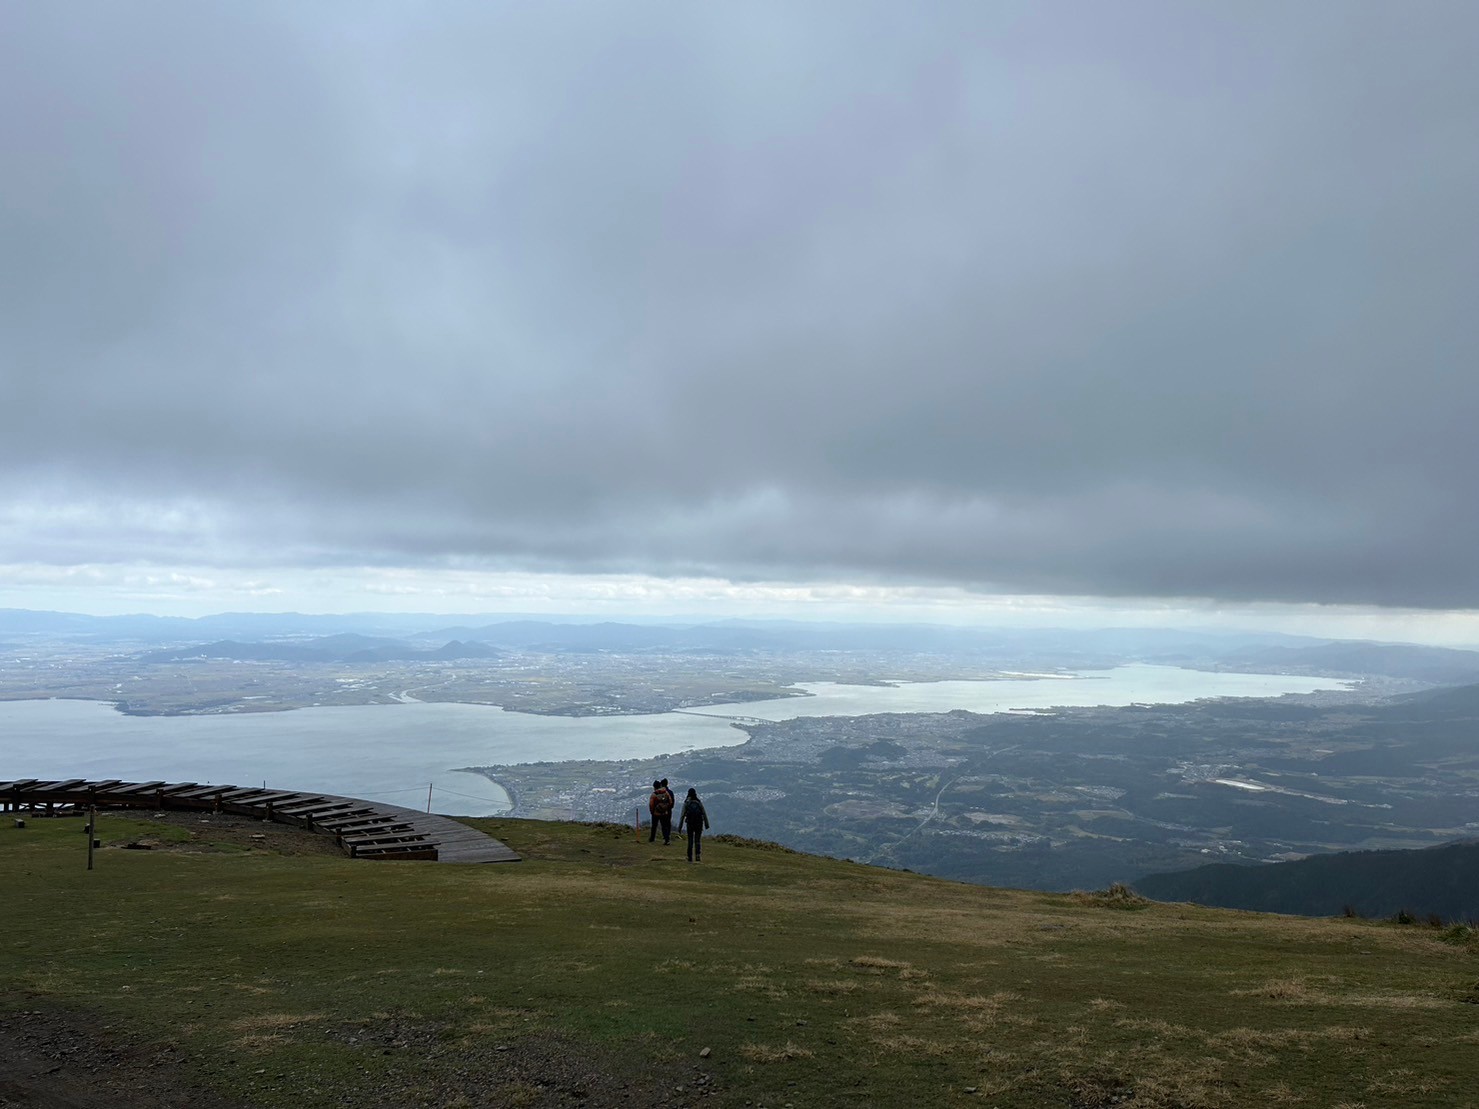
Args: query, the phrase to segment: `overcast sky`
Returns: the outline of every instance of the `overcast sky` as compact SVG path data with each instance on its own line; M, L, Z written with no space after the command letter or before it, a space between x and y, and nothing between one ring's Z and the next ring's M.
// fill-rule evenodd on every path
M1075 596L1091 606L1335 605L1342 611L1479 609L1479 513L1475 513L1479 353L1479 8L1469 2L949 3L69 3L0 1L0 603L115 610L142 576L201 608L316 608L312 582L333 579L346 597L317 607L380 607L368 582L456 592L458 581L533 582L572 594L635 581L660 611L687 589L914 592L947 599Z

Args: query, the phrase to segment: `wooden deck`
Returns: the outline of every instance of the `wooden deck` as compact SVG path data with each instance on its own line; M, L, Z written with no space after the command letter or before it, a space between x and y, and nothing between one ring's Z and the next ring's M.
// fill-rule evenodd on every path
M419 860L466 864L519 861L520 857L500 841L450 818L371 801L326 794L195 783L143 782L20 779L0 782L0 812L58 812L96 807L221 812L292 825L334 837L345 853L354 858L386 860Z

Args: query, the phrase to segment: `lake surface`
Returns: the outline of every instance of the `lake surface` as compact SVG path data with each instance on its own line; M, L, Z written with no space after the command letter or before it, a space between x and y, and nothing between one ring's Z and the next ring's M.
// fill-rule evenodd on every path
M739 745L748 738L728 718L788 719L803 716L966 710L984 713L1063 706L1121 706L1137 703L1183 703L1208 697L1260 697L1348 688L1349 682L1296 676L1211 673L1169 667L1134 665L1056 678L908 683L887 687L823 684L802 686L813 696L699 708L655 715L563 718L507 712L493 706L427 703L298 709L290 712L172 717L127 717L103 703L61 700L0 702L0 780L14 777L192 781L317 791L424 807L429 783L436 811L490 815L508 808L507 794L482 776L452 770L456 767L542 761L638 759L696 749Z
M1351 688L1351 683L1335 679L1281 675L1206 672L1167 666L1134 664L1101 671L1082 671L1073 675L984 681L950 681L903 683L891 688L826 683L800 686L813 696L735 706L708 706L683 711L708 715L738 715L774 721L799 717L934 712L962 709L983 713L1063 707L1125 706L1134 703L1179 704L1206 698L1233 697L1273 697L1287 694Z

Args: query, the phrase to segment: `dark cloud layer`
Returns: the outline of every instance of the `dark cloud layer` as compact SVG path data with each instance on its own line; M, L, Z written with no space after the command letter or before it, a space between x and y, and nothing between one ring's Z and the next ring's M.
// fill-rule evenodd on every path
M1138 4L350 5L5 4L0 17L0 520L0 561L485 562L488 566L950 582L1015 590L1479 607L1475 413L1479 413L1479 145L1474 139L1476 9L1464 3Z

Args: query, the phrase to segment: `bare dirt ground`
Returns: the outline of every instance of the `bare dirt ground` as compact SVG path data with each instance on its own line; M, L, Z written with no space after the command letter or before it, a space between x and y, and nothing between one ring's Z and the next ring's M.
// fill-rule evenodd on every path
M190 1082L185 1058L169 1044L130 1044L91 1027L86 1015L54 1008L34 1008L0 1017L0 1109L253 1109L254 1102L225 1099ZM629 1109L695 1105L717 1092L700 1067L675 1067L663 1076L633 1071L631 1064L552 1035L537 1035L512 1044L489 1043L457 1054L433 1084L418 1080L414 1090L385 1089L368 1101L361 1092L342 1102L371 1109L398 1109L406 1105L484 1109L507 1106L552 1109L583 1105ZM367 1049L393 1052L435 1051L439 1036L431 1029L388 1022L354 1030Z
M0 1107L10 1109L244 1109L245 1105L226 1101L190 1086L181 1076L182 1060L165 1046L143 1047L112 1042L105 1033L89 1031L85 1016L56 1009L33 1009L5 1015L0 1021Z
M157 849L178 850L207 850L255 848L286 855L322 854L342 855L334 837L291 826L231 814L173 810L151 812L147 810L114 810L99 813L99 822L124 823L135 842ZM191 837L188 843L165 842L149 834L152 825L171 825L186 829Z

